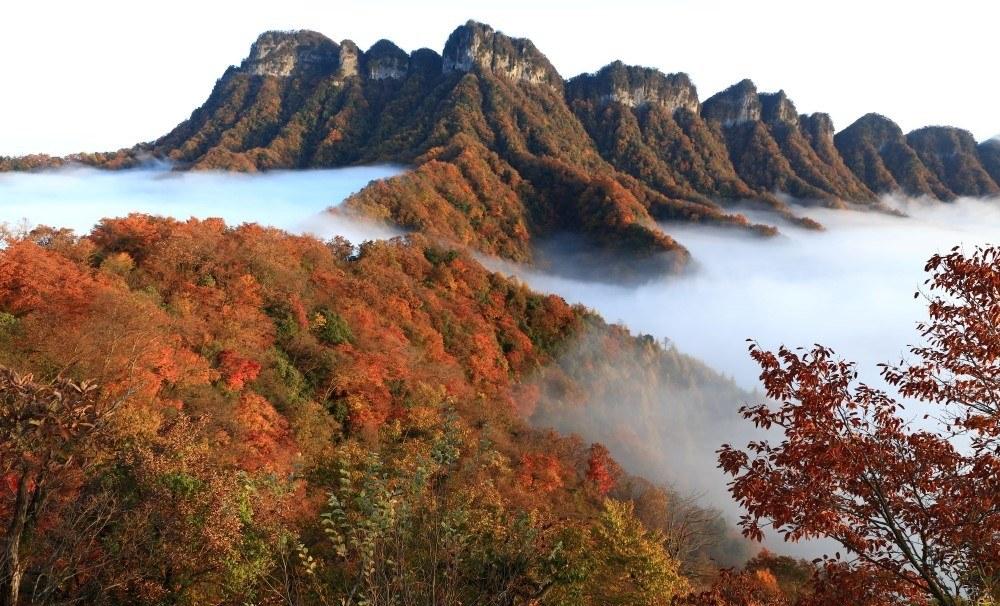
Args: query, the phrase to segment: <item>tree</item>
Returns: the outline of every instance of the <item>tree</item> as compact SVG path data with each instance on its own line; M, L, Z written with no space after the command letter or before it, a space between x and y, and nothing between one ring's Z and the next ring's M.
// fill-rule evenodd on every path
M666 552L660 532L648 532L634 513L634 504L606 498L603 512L591 532L593 564L587 579L589 603L603 605L668 604L674 596L684 593L688 586L679 571L679 563Z
M57 380L48 384L36 383L30 375L21 375L9 369L0 367L0 476L11 489L12 502L5 496L0 502L0 517L5 523L0 560L0 605L14 606L18 604L21 582L26 569L25 550L40 522L63 502L72 499L71 491L90 464L89 451L101 431L103 420L114 410L116 403L103 402L95 385L87 382L76 383L68 380Z
M760 428L781 430L784 440L776 444L766 440L749 443L745 451L724 444L720 451L720 465L732 478L730 492L749 512L740 522L746 535L760 540L766 523L790 541L830 537L846 549L846 559L839 553L826 561L826 579L845 587L879 587L878 604L922 596L942 605L957 605L968 599L1000 599L1000 409L997 405L1000 387L1000 248L983 248L968 256L956 249L947 255L936 255L927 262L930 321L918 325L927 345L911 348L915 363L882 367L882 375L901 395L938 406L940 414L926 415L921 426L902 418L903 403L881 390L858 383L855 365L835 358L833 351L819 345L804 354L782 347L774 354L751 343L750 354L762 367L761 377L768 397L777 403L743 407L742 414Z

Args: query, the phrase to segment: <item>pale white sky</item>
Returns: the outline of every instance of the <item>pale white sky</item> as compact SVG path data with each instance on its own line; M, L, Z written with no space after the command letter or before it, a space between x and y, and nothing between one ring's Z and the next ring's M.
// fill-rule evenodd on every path
M1000 79L997 75L999 3L994 0L842 0L828 3L803 0L600 0L508 0L485 2L466 0L265 0L172 0L168 2L41 0L26 2L5 0L0 21L0 155L110 150L158 137L190 114L207 96L226 66L240 62L259 32L269 29L309 28L339 40L351 38L363 48L386 36L408 51L425 46L440 51L449 32L471 17L512 35L531 38L565 77L594 70L614 59L692 75L702 99L747 76L763 90L785 88L801 112L828 111L839 130L869 110L887 114L907 130L929 124L950 124L971 130L980 140L1000 133Z

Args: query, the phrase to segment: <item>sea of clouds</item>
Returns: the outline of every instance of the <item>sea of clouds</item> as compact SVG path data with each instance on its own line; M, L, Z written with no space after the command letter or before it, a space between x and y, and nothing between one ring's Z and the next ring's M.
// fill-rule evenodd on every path
M278 171L249 174L208 171L173 171L168 164L127 170L105 171L82 167L23 173L0 173L0 222L13 226L41 224L74 229L78 233L86 233L103 218L124 216L133 212L169 216L180 219L218 217L233 225L250 222L276 227L295 233L308 233L323 237L341 235L356 243L364 240L398 235L399 231L380 224L325 212L372 181L399 175L404 169L398 166L382 165L316 170Z
M923 287L925 262L934 254L947 252L955 245L971 252L977 245L1000 243L1000 200L963 199L950 203L895 199L885 201L908 215L901 217L876 212L812 209L807 214L827 227L822 233L781 224L781 235L773 238L740 235L728 230L678 224L664 225L664 229L690 250L695 263L687 275L656 280L635 287L565 279L558 271L547 273L506 265L497 268L516 275L537 290L553 292L597 310L609 321L619 321L635 331L671 340L682 351L705 361L750 390L757 386L758 369L748 356L746 339L754 339L764 347L826 345L861 365L862 376L873 382L876 377L865 371L879 362L897 362L907 351L907 345L917 343L916 322L925 318L926 301L913 295Z

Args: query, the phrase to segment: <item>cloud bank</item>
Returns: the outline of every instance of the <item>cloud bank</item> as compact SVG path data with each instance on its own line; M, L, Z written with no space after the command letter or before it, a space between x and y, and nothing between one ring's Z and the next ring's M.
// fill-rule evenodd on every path
M741 386L750 389L757 387L757 369L746 353L746 339L753 338L766 347L822 343L867 367L883 361L896 361L916 339L915 323L925 317L925 301L912 298L925 279L924 264L929 257L957 245L970 249L977 245L1000 241L1000 200L961 199L951 204L887 198L886 202L910 215L905 217L854 211L812 209L807 214L827 226L826 232L815 232L782 225L783 235L769 239L741 236L730 231L670 224L664 229L691 250L696 264L691 274L630 287L566 279L553 274L507 265L495 267L519 277L536 290L554 293L597 310L609 321L621 321L634 331L673 341L679 349L734 377Z
M353 219L345 215L327 216L326 209L337 205L371 181L398 175L405 169L397 166L384 165L323 170L279 171L253 174L173 171L166 164L154 167L117 171L102 171L89 168L72 168L41 172L0 174L0 223L68 227L85 234L102 218L123 216L133 212L170 216L180 219L218 217L233 225L254 222L298 233L308 233L323 237L341 235L356 243L361 240L394 236L399 233L376 223Z

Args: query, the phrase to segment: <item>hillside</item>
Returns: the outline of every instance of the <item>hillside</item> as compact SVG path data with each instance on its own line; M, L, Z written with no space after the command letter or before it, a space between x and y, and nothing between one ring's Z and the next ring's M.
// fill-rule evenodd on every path
M218 220L184 221L136 215L104 221L87 237L47 228L8 238L0 256L0 378L34 390L84 390L97 419L86 424L88 441L66 441L67 466L33 472L48 504L29 525L21 556L29 602L111 599L111 603L239 603L269 599L275 582L291 583L306 604L347 595L361 565L379 566L379 580L363 577L366 596L408 583L430 603L523 602L544 591L550 604L574 603L572 596L649 590L609 579L626 571L601 542L601 523L627 524L616 532L675 531L677 494L623 473L602 444L529 427L534 412L601 417L609 406L650 421L687 413L660 400L651 411L604 394L694 388L691 410L731 410L745 393L696 362L603 321L588 311L488 272L468 256L433 244L423 236L353 247L340 239L326 243L251 225L228 227ZM716 562L738 563L747 550L713 514L684 505L702 520L697 545L686 541L668 554L659 544L635 563L659 570L668 593L711 578ZM358 535L337 535L339 520L378 550L407 560L399 566L376 560ZM289 561L309 556L310 575L281 580ZM416 580L438 566L451 571L436 590ZM624 442L606 441L612 452L651 470ZM17 488L0 493L0 517L14 511ZM450 523L452 535L433 537L432 529ZM391 495L396 518L380 519ZM64 423L58 406L47 423Z

